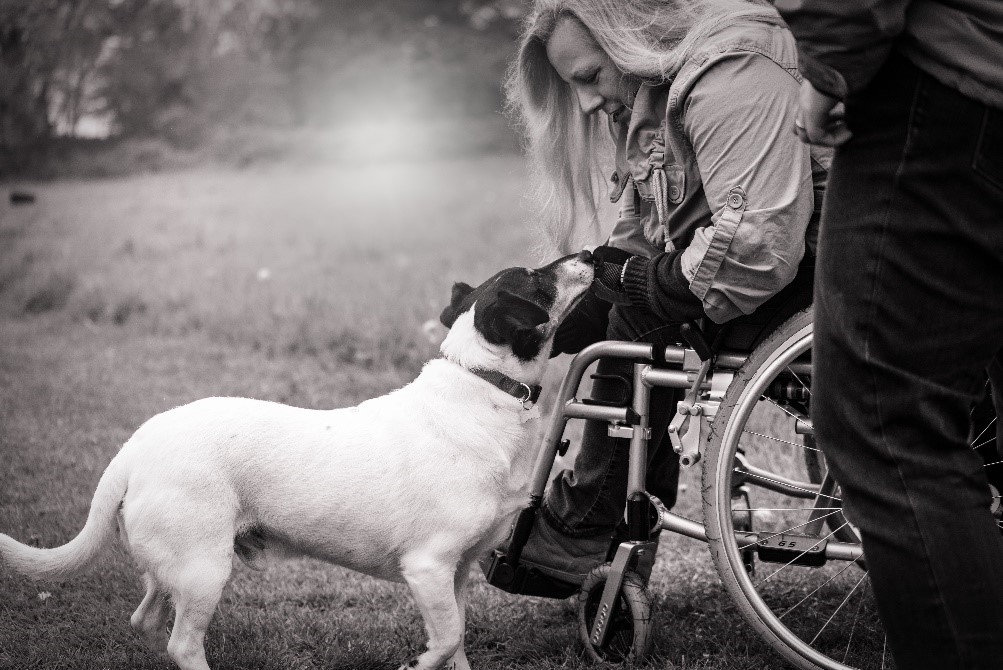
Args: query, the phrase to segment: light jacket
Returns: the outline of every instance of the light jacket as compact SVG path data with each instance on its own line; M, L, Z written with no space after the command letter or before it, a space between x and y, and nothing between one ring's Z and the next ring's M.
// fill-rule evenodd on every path
M942 83L971 98L1003 110L1003 3L999 0L778 0L777 6L799 40L802 51L802 72L818 90L833 97L842 98L865 87L885 61L893 47L897 48L918 67Z
M640 86L627 126L610 124L618 148L610 198L621 203L621 214L608 243L647 258L629 262L623 281L629 296L667 319L678 320L705 314L718 324L751 312L793 280L805 252L813 253L829 151L804 146L793 133L800 81L796 44L780 17L744 21L719 29L694 50L670 83Z

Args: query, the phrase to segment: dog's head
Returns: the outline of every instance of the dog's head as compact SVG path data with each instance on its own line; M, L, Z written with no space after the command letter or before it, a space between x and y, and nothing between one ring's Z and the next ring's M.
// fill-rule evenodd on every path
M440 315L441 322L452 330L442 345L443 353L459 362L488 353L498 358L513 358L524 364L548 355L552 338L558 326L592 284L594 272L591 253L584 251L578 254L567 256L539 269L513 268L503 270L475 288L463 283L453 285L451 303ZM476 347L487 351L475 353Z

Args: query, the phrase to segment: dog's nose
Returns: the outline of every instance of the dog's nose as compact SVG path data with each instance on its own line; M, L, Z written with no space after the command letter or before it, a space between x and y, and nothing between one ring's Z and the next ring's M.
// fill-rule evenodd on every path
M588 250L583 250L578 254L577 259L585 263L593 263L593 258L592 253Z

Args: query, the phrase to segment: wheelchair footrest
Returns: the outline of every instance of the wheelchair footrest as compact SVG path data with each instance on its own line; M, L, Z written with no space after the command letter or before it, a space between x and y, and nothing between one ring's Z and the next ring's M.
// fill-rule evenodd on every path
M564 599L578 592L579 585L571 584L549 577L535 568L521 564L514 567L509 563L507 555L499 550L495 550L489 558L484 559L486 566L484 570L487 582L495 587L512 594L527 595L558 599Z
M760 560L766 562L818 567L826 563L825 551L827 540L812 536L792 534L778 534L763 537L757 541L755 548Z

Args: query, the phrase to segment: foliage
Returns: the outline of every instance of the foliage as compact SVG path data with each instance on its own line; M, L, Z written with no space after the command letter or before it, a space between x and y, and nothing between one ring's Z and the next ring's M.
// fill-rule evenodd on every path
M418 115L437 105L444 114L494 114L500 107L500 76L510 52L515 22L526 12L523 0L383 0L367 3L330 0L0 0L0 152L48 147L56 137L159 137L176 148L189 149L211 140L222 126L283 128L351 123L380 91L405 114Z
M293 0L225 0L209 3L190 0L1 0L0 5L0 41L4 105L0 109L0 146L7 147L49 139L52 135L101 134L150 135L168 133L181 143L199 140L196 128L224 109L235 109L267 63L281 61L296 43L279 37L294 33L313 15L312 3ZM81 128L80 121L87 116L99 127Z

